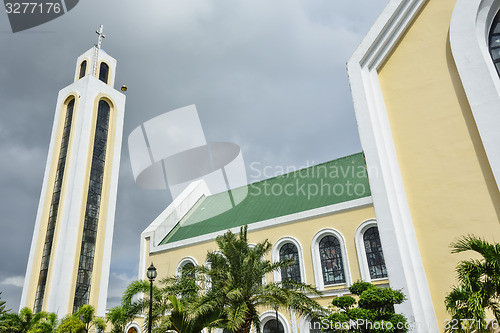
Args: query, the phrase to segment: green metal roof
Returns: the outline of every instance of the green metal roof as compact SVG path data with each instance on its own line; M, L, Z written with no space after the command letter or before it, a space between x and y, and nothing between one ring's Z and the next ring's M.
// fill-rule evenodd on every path
M304 211L366 197L371 195L363 153L358 153L348 156L254 183L228 191L201 198L160 243L161 245L231 228ZM235 197L244 196L247 191L246 197L239 204L228 210L229 196Z

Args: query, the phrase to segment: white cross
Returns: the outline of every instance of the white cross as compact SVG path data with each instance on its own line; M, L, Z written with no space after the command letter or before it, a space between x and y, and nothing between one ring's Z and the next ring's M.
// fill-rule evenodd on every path
M96 32L98 35L99 36L98 39L97 47L100 49L101 43L103 38L105 38L105 35L103 33L103 25L100 25L100 26L99 30L96 30Z
M103 38L105 38L105 36L103 33L103 25L100 25L100 26L99 30L95 30L98 35L98 42L95 48L93 66L93 75L95 78L97 70L97 66L99 51L101 47L101 43Z

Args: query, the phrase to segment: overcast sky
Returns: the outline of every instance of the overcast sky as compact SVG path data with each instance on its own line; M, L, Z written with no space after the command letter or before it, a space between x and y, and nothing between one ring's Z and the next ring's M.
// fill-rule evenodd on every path
M196 104L207 140L232 142L240 145L250 182L290 167L296 168L316 164L361 151L345 64L389 0L191 0L109 1L84 0L64 16L24 32L12 33L6 13L0 13L0 289L9 309L18 310L43 177L58 91L73 82L76 58L97 42L96 29L103 23L105 36L102 48L118 61L115 88L127 85L124 129L108 300L108 307L116 305L126 285L137 277L140 234L171 201L168 191L141 190L134 184L126 141L131 131L144 122L167 111L192 104Z

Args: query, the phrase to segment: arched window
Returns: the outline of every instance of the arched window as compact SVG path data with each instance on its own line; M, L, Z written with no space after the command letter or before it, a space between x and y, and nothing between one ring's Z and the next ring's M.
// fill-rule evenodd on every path
M344 270L342 255L340 243L338 239L332 235L327 235L320 240L319 245L319 250L322 273L324 285L329 285L339 283L345 283L346 280Z
M181 271L181 275L182 277L193 278L195 277L194 267L195 267L193 263L192 262L188 262L182 266Z
M363 239L369 271L371 280L372 279L384 278L387 277L387 272L379 234L377 227L373 226L375 227L371 227L364 232Z
M500 76L500 11L496 15L492 24L489 36L489 46L490 52L492 59L495 64L496 69Z
M86 74L87 60L84 60L81 64L80 66L79 79L83 78L85 75Z
M107 84L108 83L109 67L106 63L102 62L101 62L100 66L99 75L99 80Z
M270 319L272 320L268 320L264 325L263 329L263 333L284 333L284 328L281 322L280 321L276 321L276 319Z
M41 311L46 287L48 271L49 266L54 235L57 221L59 204L61 193L65 169L67 153L68 149L75 101L73 97L67 105L62 137L57 166L49 214L44 246L42 254L40 273L35 297L34 312L37 313Z
M105 100L100 100L98 105L97 118L94 137L93 152L90 171L90 175L82 239L74 302L73 308L73 312L77 311L81 305L89 303L90 292L97 235L102 190L103 184L108 134L108 129L110 114L110 106Z
M137 323L133 322L129 322L125 327L125 332L128 333L141 333L142 331L140 327Z
M281 269L281 280L284 281L289 280L297 282L301 282L300 266L298 250L294 244L290 243L285 243L280 249L279 254L280 260L284 261L292 259L293 263L285 269Z

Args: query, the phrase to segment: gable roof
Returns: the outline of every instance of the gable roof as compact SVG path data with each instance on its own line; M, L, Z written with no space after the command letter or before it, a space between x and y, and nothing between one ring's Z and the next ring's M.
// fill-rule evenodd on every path
M363 153L359 153L254 183L228 191L208 196L203 196L163 239L158 245L162 245L210 233L224 230L274 218L370 196L371 194ZM245 198L238 204L227 210L228 197L241 197Z

